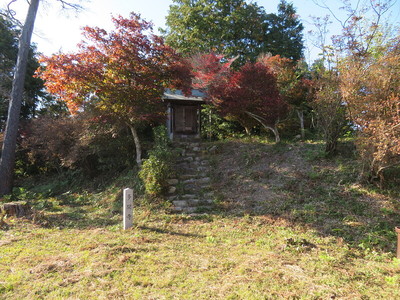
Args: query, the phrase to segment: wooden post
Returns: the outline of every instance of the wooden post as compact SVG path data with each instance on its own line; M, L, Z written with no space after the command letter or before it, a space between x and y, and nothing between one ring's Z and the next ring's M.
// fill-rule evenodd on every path
M123 190L123 229L125 230L131 228L133 225L133 190L129 188L127 188Z

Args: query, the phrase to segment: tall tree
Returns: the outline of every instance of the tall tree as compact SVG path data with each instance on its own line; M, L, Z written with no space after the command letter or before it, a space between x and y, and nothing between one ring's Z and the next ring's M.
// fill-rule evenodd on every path
M151 23L140 19L139 15L131 13L130 18L117 17L112 19L116 30L110 32L97 28L84 27L84 34L86 39L80 46L80 51L75 54L58 54L51 57L45 57L41 60L45 66L42 71L41 76L46 82L47 89L61 100L66 102L68 107L72 113L78 113L80 109L90 110L94 113L97 120L101 122L117 122L130 128L136 147L136 163L141 166L141 146L137 130L140 126L163 119L165 115L165 108L161 100L165 88L173 86L181 88L189 93L191 82L190 70L177 53L170 47L165 44L162 38L153 34Z
M10 94L12 87L13 76L18 53L18 37L20 32L15 25L4 17L0 15L0 79L0 131L4 130L5 123L7 118L7 110L9 102ZM42 80L34 76L36 70L39 66L37 58L37 54L34 46L31 46L28 54L27 69L25 77L24 90L21 106L21 119L29 119L35 116L38 112L39 101L40 103L48 97L43 91L44 86Z
M296 61L302 58L304 47L302 30L303 32L304 27L301 22L292 3L289 3L285 0L281 0L278 6L278 14L269 14L267 18L268 29L267 30L267 36L264 47L270 53L273 55L279 55Z
M13 71L15 64L18 51L17 31L15 27L12 23L8 21L2 16L0 16L0 83L0 132L4 129L3 127L5 123L7 113L8 101L12 84Z
M0 196L11 192L12 187L15 159L15 152L18 133L18 129L25 82L31 40L32 35L37 12L39 7L40 0L30 0L26 19L19 38L17 61L15 68L7 119L6 127L0 161ZM72 5L63 0L58 0L64 8L66 6L76 8L80 5Z
M259 54L266 53L278 54L291 59L298 60L303 56L303 40L302 33L303 27L293 5L282 0L278 7L278 14L267 14L264 8L253 2L249 3L243 0L173 0L174 4L170 6L170 10L166 20L167 29L164 33L168 44L186 55L191 55L198 52L203 53L215 52L220 53L229 58L240 56L235 62L234 66L240 66L249 60L254 62Z
M7 121L4 138L0 162L0 196L11 192L15 159L16 139L17 141L19 118L20 112L27 65L28 56L30 47L30 43L37 11L39 6L39 0L31 0L28 11L19 42L18 58L12 86L11 98L9 106Z
M249 59L254 61L259 54L268 50L265 46L265 35L267 28L266 19L267 15L263 8L254 3L249 4L242 0L173 0L174 4L170 6L169 14L166 18L167 29L165 32L167 43L182 53L189 56L198 53L218 52L228 57L242 56L236 62L242 64Z

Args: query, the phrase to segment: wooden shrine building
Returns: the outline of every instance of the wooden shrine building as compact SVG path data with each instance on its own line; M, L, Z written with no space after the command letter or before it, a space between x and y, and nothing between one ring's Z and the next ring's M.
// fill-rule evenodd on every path
M192 94L190 96L186 96L179 90L173 90L167 89L164 94L163 100L167 105L167 115L168 113L167 125L168 133L171 140L175 138L200 138L201 130L201 120L200 116L201 110L201 105L205 103L204 98L204 94L198 90L192 90Z

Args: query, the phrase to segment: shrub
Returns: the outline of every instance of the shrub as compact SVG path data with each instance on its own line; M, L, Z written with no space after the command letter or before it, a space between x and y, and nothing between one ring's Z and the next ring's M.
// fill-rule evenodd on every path
M317 126L323 136L325 143L325 151L327 155L332 155L336 153L339 138L343 136L347 123L346 114L346 110L340 90L338 76L333 72L326 72L316 81L317 89L314 100L313 107L317 117Z
M151 196L160 196L165 194L168 188L168 179L172 171L172 163L174 160L174 154L169 146L169 140L165 126L160 126L153 129L154 137L154 148L149 153L149 157L145 160L139 173L139 176L144 183L146 193Z
M86 175L93 176L104 170L120 170L127 167L132 159L133 144L131 139L127 130L110 124L105 122L100 125L83 115L73 117L66 117L55 119L48 117L43 117L32 121L21 134L22 138L20 150L24 155L21 159L22 163L20 167L30 174L37 172L43 173L68 169L79 169L84 171Z
M243 131L243 128L236 122L227 120L221 117L216 111L215 107L212 105L203 105L202 110L201 118L202 130L201 130L203 138L206 138L212 140L222 140L229 137L233 136L239 132Z
M364 166L363 177L372 183L377 183L382 186L385 180L384 171L390 168L395 168L400 165L400 74L399 70L400 60L400 41L396 39L375 55L367 55L361 58L355 57L350 57L342 62L341 67L342 78L341 87L345 100L348 104L352 119L357 127L357 136L356 145Z
M168 163L155 155L151 154L149 158L145 160L139 173L140 178L143 180L146 189L146 193L152 196L159 196L165 193L168 186L167 181L170 171L170 167Z

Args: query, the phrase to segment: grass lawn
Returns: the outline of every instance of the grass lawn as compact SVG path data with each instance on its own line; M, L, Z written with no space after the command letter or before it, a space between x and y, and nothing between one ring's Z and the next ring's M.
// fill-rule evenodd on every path
M321 157L321 144L309 143L283 144L278 146L252 141L233 141L217 144L218 150L213 159L214 171L212 175L217 208L212 214L191 216L168 214L168 204L137 199L134 228L122 231L121 202L121 188L132 183L127 175L96 191L72 191L58 195L44 195L38 186L16 197L29 199L38 212L34 220L6 219L0 234L0 299L225 299L400 299L400 260L395 258L396 238L393 227L400 224L398 187L389 187L384 191L357 183L357 166L351 157L341 156L329 160Z

